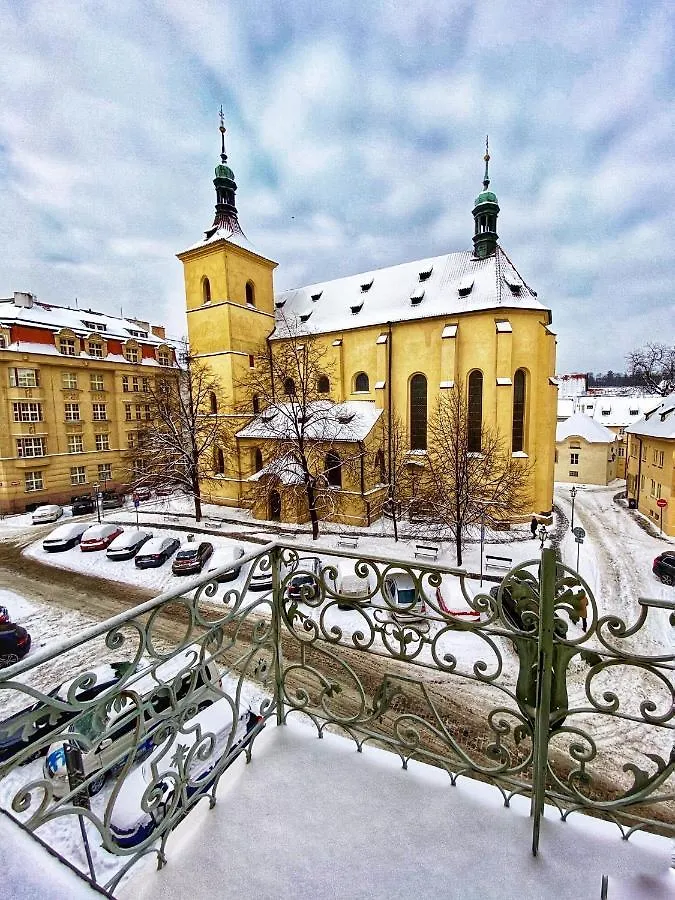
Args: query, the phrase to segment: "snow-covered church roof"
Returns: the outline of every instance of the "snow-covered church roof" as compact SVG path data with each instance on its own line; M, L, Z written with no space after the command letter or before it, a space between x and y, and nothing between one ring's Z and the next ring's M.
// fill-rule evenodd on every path
M364 440L370 432L382 414L382 409L378 409L373 401L348 401L338 404L328 400L319 400L308 404L303 430L306 438L315 441L327 441L354 442ZM292 440L296 431L300 405L288 402L271 405L237 433L237 438L254 438L268 440Z
M558 423L556 429L556 442L563 441L572 436L581 438L590 443L612 443L617 440L617 435L608 428L581 412L577 412L564 421Z
M644 418L636 422L626 429L627 433L666 439L675 439L675 392L666 397L662 401L653 411L646 414Z
M527 285L502 249L498 247L495 253L485 258L478 258L469 250L406 263L310 285L280 293L275 298L277 325L272 337L283 337L289 327L296 333L317 333L339 331L356 327L442 316L455 316L462 313L483 310L529 309L543 311L548 310L537 298L537 293Z

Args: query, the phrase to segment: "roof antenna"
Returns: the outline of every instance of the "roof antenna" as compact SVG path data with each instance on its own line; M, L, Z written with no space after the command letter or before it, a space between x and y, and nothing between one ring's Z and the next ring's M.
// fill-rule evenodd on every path
M80 310L79 309L78 299L76 296L75 299L75 303L76 309Z

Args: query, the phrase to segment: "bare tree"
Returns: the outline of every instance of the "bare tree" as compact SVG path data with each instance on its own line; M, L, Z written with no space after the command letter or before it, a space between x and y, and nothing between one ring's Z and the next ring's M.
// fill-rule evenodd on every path
M364 451L357 434L350 428L349 415L342 406L330 399L330 381L332 370L325 346L300 330L295 321L282 318L277 323L277 331L284 339L271 341L255 355L256 364L239 386L246 395L246 409L260 412L260 416L239 432L240 437L257 438L264 442L266 456L265 475L251 482L251 499L267 503L272 492L281 484L287 497L300 499L306 503L314 540L319 536L319 519L336 514L342 505L341 482L344 474L354 472Z
M498 432L487 428L483 425L472 427L464 387L458 382L453 389L443 391L429 425L428 467L423 493L432 523L455 540L457 565L462 565L462 540L468 528L492 520L506 520L530 511L529 486L532 466L526 459L513 459L507 443Z
M394 412L390 422L382 416L382 448L376 451L374 463L376 468L380 470L380 482L386 486L386 496L383 506L383 514L392 520L395 542L399 537L399 523L415 497L418 475L423 466L423 461L417 459L410 453L408 440L401 417Z
M231 438L223 421L217 413L217 400L220 390L219 381L208 368L185 352L181 356L183 366L182 370L164 370L156 376L148 393L141 395L146 408L144 420L137 422L138 428L130 442L127 457L132 487L165 485L169 483L193 498L196 522L202 519L202 497L219 468L217 454L224 466L224 449Z
M675 391L675 347L657 343L648 343L642 347L629 353L626 358L629 375L638 381L646 389L648 393L666 396Z

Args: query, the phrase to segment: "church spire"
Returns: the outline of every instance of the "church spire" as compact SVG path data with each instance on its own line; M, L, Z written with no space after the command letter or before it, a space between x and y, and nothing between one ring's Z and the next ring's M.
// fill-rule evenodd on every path
M476 197L473 213L475 226L473 240L475 257L484 258L491 255L495 252L498 240L497 227L497 219L499 208L496 195L488 189L490 184L489 171L489 163L490 159L488 137L486 135L485 153L484 157L485 165L485 171L483 181L483 191Z
M221 134L221 163L215 169L214 186L216 190L215 216L212 227L206 234L206 239L210 239L217 230L227 231L231 234L238 233L243 233L238 221L238 216L235 201L235 195L237 187L232 169L227 164L227 155L225 149L225 137L226 129L224 125L224 112L221 104L219 116L220 120L219 130Z

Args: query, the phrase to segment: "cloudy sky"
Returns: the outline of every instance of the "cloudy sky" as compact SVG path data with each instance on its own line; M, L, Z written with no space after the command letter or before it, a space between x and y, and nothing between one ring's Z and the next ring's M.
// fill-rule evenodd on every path
M673 116L675 42L670 2L471 2L439 0L189 0L22 3L0 0L0 247L0 297L30 289L43 300L135 315L167 323L173 335L184 333L182 268L174 254L200 239L213 217L213 167L219 160L218 107L226 109L228 160L236 172L241 223L255 249L279 262L277 290L471 246L473 198L481 188L483 141L490 132L492 186L500 201L499 239L521 272L551 309L558 338L558 372L623 370L626 351L648 340L674 341L675 242L670 235L675 207Z

